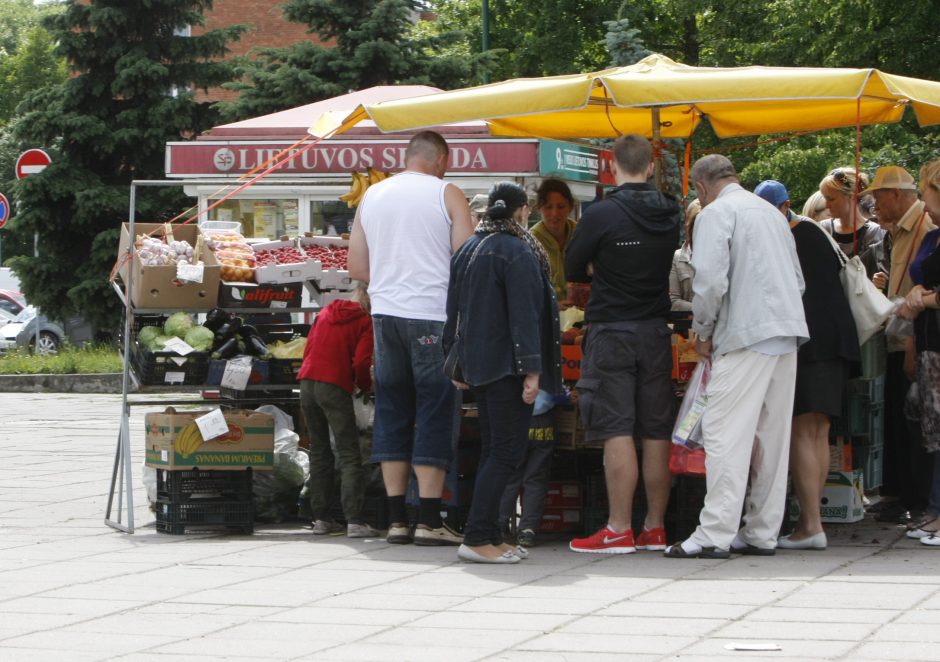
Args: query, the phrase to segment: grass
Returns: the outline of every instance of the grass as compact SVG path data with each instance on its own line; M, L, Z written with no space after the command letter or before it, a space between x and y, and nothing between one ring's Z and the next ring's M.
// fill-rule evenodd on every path
M0 355L0 374L6 375L27 374L93 374L122 372L123 365L120 355L115 348L108 346L98 347L64 347L57 355L45 356L35 356L21 350Z

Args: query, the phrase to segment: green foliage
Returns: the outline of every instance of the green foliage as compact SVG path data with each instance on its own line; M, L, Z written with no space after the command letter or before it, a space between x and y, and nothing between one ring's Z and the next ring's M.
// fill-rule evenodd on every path
M17 104L29 93L47 86L59 84L65 81L68 76L64 59L56 57L54 53L55 44L49 32L42 28L33 28L25 35L25 39L16 53L0 59L0 87L3 91L0 101L0 125L5 124L14 117Z
M97 374L122 372L123 368L121 357L114 347L107 346L95 347L88 346L80 348L66 346L56 355L33 355L23 349L0 355L0 374L10 375L41 374Z
M13 188L17 208L12 232L22 240L38 232L40 258L18 256L11 261L28 299L54 318L64 318L79 312L100 331L115 328L121 311L107 279L116 258L118 230L128 214L128 187L132 179L158 179L163 177L165 142L210 128L218 118L207 103L196 102L193 91L217 86L231 78L231 66L221 61L228 43L243 31L239 26L192 37L177 36L178 29L203 23L203 10L211 6L211 0L96 0L86 5L70 0L62 13L48 18L46 25L58 43L57 54L70 62L71 76L61 83L28 94L12 127L18 147L41 147L51 154L53 164L42 173L28 177ZM137 189L137 220L164 221L188 205L177 189Z
M28 33L33 29L39 26L44 17L61 13L63 9L61 3L52 3L36 4L31 0L1 0L0 5L0 57L15 54Z
M480 58L452 48L460 35L447 31L436 32L416 28L413 22L420 4L414 0L288 0L284 4L284 15L288 20L307 24L310 32L318 35L321 42L329 42L329 48L309 42L299 42L283 48L260 48L255 59L241 59L237 71L240 81L224 86L240 92L238 100L219 104L224 118L232 120L274 112L377 85L422 84L449 88L462 86L469 81Z

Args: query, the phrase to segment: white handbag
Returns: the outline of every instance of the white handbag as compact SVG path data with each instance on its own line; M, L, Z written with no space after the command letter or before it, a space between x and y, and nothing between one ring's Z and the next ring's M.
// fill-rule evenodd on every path
M894 311L895 305L869 280L867 272L858 255L848 258L828 232L819 228L829 241L841 264L840 278L856 327L859 345L863 344L879 330Z

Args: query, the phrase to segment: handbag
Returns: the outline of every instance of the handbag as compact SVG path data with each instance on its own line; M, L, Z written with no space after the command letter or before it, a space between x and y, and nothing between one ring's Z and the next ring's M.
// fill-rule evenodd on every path
M443 367L444 374L453 381L457 382L464 383L464 377L459 358L460 334L459 336L460 327L459 298L458 300L458 310L455 328L455 337L445 357ZM470 268L480 249L485 242L493 234L488 234L477 244L468 260L463 273L463 279L467 278Z
M858 337L859 345L863 344L881 328L889 316L893 313L895 306L868 278L867 272L858 255L848 258L829 233L819 227L823 235L827 237L841 265L840 280L854 320Z

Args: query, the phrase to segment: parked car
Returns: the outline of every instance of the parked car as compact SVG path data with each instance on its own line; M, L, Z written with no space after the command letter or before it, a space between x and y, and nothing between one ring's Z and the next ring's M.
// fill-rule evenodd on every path
M16 316L15 314L9 312L4 308L0 306L0 328L11 322L15 320Z
M57 353L67 339L72 345L80 345L92 340L91 327L80 318L76 317L61 323L50 321L33 306L25 306L13 321L0 328L0 351L7 351L19 347L28 348L39 354L45 355ZM37 324L39 333L38 346L34 347L36 339Z
M27 306L26 299L20 292L6 289L0 289L0 309L10 313L16 315Z

